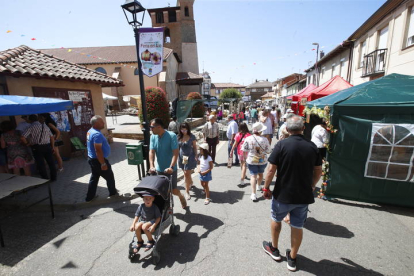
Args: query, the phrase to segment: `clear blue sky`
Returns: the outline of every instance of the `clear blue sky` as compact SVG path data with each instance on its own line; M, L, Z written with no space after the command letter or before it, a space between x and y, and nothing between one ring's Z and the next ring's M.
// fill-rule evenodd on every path
M314 63L316 54L311 43L318 42L326 53L346 39L386 1L382 0L316 0L266 0L260 1L234 0L196 0L194 4L198 47L200 74L203 69L211 73L212 82L233 82L247 85L256 79L266 79L272 81L290 74L302 72L307 68L310 61ZM0 5L2 15L0 29L0 50L26 45L33 48L45 48L126 45L135 45L132 29L127 24L120 6L124 0L75 0L67 1L45 0L23 0L5 1L1 0ZM141 4L146 8L155 8L175 5L177 0L142 0ZM150 27L151 19L146 15L144 26Z

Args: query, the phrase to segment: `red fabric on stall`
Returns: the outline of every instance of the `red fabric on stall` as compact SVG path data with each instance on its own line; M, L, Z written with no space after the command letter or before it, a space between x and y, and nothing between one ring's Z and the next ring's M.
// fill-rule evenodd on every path
M301 96L310 92L314 89L317 88L314 84L310 84L304 88L297 93L289 97L291 97L292 101L300 101L301 97L302 98Z
M340 76L336 76L331 79L318 87L306 95L302 95L301 98L306 97L308 102L316 99L321 98L326 96L337 92L348 88L353 86L348 82L341 77Z

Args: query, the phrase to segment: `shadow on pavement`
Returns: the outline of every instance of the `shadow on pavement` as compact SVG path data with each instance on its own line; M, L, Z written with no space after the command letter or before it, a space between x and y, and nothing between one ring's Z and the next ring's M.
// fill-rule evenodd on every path
M410 217L414 217L414 209L409 207L396 206L381 204L370 203L358 202L345 201L337 199L331 199L328 201L335 204L339 204L354 207L371 209L375 210L388 212L394 214Z
M53 219L48 205L41 206L42 211L40 211L29 208L25 210L17 209L1 209L0 217L1 229L4 237L5 247L0 247L0 264L11 267L23 260L31 254L52 241L67 230L81 221L86 219L98 210L102 208L102 203L95 205L93 200L91 203L81 205L83 209L79 209L68 207L68 210L63 211L59 211L55 207L55 218ZM128 201L126 206L121 209L114 209L115 212L124 213L127 207L135 210L131 211L133 216L137 207ZM56 251L66 241L65 237L52 243ZM108 200L108 204L114 203L113 199L106 199L106 197L100 201ZM98 186L97 194L101 188L107 192L107 189ZM21 208L25 207L19 202ZM85 190L83 197L86 193ZM69 268L70 264L66 267Z
M234 190L230 190L223 192L211 191L210 189L210 197L212 201L212 204L234 204L238 202L242 199L244 195L244 191L242 190L238 191ZM192 189L192 190L195 195L190 199L196 202L200 200L204 201L206 195L202 193L202 188L198 188L199 186L195 187L197 188Z
M308 217L307 219L304 227L308 230L315 233L316 234L327 236L342 238L349 238L347 239L354 237L354 233L348 230L346 227L328 222L319 221L312 217Z
M298 254L298 259L297 263L298 271L305 271L313 275L318 275L327 276L333 275L337 276L344 275L367 275L378 276L382 274L371 269L367 269L346 258L341 258L346 264L325 259L318 262L312 260Z
M193 262L200 248L200 240L207 238L209 234L225 224L222 221L214 217L201 214L197 214L187 211L186 214L176 213L175 215L176 219L183 221L187 224L184 230L183 228L177 238L170 235L166 235L161 238L159 242L158 247L161 257L160 263L153 269L158 270L168 267L172 267L177 262L181 264ZM151 258L144 258L142 266L145 268L149 266L153 266ZM191 232L191 230L195 225L197 229L201 226L205 231L199 237L199 233Z

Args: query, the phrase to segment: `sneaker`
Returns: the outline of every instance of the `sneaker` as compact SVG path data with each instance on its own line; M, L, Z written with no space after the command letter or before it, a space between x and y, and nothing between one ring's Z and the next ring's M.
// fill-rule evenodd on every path
M240 181L240 182L237 186L241 188L242 186L243 188L245 184L243 179L241 180Z
M262 191L262 189L261 185L257 185L256 190L257 191Z
M280 261L282 259L280 255L280 253L278 249L273 247L271 243L272 242L269 242L263 241L263 243L262 245L265 252L273 258L271 259L277 260L275 261Z
M210 198L206 198L204 202L204 205L208 205L211 201L211 199Z
M111 199L116 198L123 197L123 195L117 192L118 193L113 194L108 196L107 199Z
M65 169L62 168L58 169L59 174L61 172L63 172L63 170Z
M257 200L256 194L251 194L251 197L250 197L253 202L256 202Z
M296 271L296 259L292 259L290 256L291 249L287 249L286 252L287 266L288 270L292 271Z
M95 195L91 200L85 200L86 203L89 203L96 199L98 196L99 195Z
M186 200L190 200L191 199L191 195L188 193L186 193L185 198L186 196Z

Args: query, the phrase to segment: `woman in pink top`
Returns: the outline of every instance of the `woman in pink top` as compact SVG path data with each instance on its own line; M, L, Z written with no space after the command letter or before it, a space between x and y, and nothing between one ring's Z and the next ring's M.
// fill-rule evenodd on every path
M235 137L235 141L232 148L230 152L230 157L233 158L233 153L236 147L237 147L237 153L240 161L241 173L241 177L240 184L237 185L240 187L244 187L245 183L244 184L244 180L246 176L246 160L248 152L244 152L242 149L242 146L246 138L250 136L251 135L248 128L246 123L241 123L239 126L239 131L236 135Z

